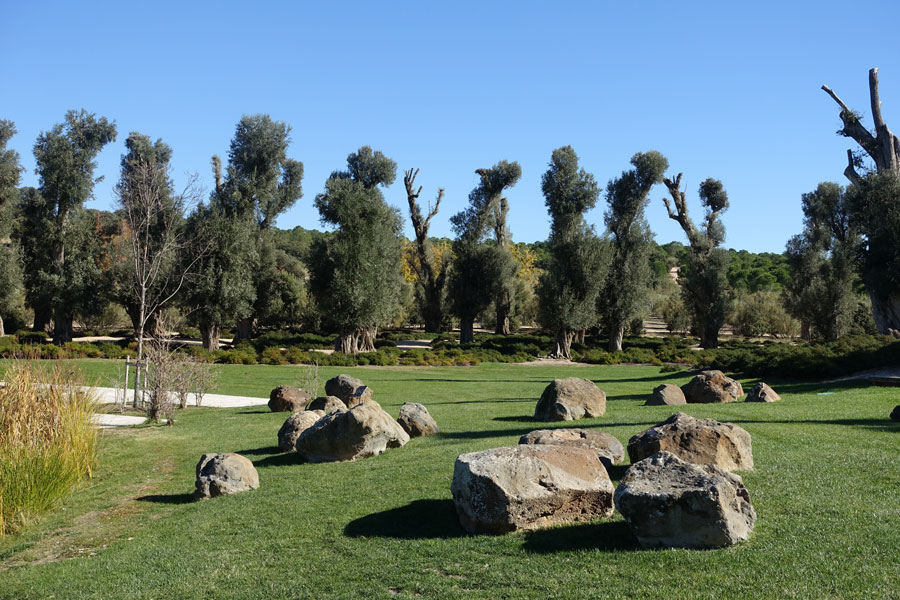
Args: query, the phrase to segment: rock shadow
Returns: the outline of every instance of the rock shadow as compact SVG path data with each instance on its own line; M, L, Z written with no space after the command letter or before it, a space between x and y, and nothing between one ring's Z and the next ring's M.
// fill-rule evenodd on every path
M281 454L282 450L277 446L268 446L259 448L235 451L235 453L244 456L257 456L264 455Z
M304 464L305 462L299 454L294 451L283 453L278 449L276 447L277 454L264 458L252 461L254 466L260 468L271 467L290 466Z
M571 525L538 530L525 533L525 542L522 547L526 552L538 554L592 550L607 552L620 552L641 550L639 544L624 521L605 521L595 523Z
M162 494L148 495L137 497L135 501L144 502L148 502L164 504L185 504L193 502L195 499L193 493L184 493L180 494Z
M400 539L447 539L468 536L467 532L459 525L453 501L449 499L426 499L414 501L404 506L367 515L349 522L344 529L344 535L351 538L362 537L378 537Z

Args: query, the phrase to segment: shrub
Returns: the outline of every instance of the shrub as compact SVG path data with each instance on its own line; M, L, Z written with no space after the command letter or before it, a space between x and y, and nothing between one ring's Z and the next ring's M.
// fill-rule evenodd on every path
M53 369L42 369L29 364L12 364L4 376L7 385L0 389L0 535L14 531L51 509L83 479L91 476L96 460L99 434L90 421L94 411L94 395L79 386L79 378L75 372L61 370L58 366Z

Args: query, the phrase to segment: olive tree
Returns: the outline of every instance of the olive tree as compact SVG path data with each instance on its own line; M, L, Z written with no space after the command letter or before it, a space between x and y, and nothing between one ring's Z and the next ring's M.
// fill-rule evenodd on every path
M17 131L12 121L0 120L0 336L5 335L4 316L11 313L21 286L21 272L18 248L12 244L11 236L13 225L13 217L18 197L17 188L22 170L17 152L7 148L7 144Z

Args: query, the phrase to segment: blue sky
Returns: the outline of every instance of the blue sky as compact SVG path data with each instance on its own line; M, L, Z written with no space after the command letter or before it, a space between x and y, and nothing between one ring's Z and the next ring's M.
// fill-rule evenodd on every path
M869 115L867 70L878 66L886 122L900 132L900 40L880 25L900 22L900 4L890 2L839 2L545 2L423 2L257 3L55 3L7 1L0 24L0 118L13 119L20 133L11 141L27 170L22 184L36 185L32 148L37 135L61 120L68 109L83 108L117 121L120 137L100 155L93 207L109 208L127 133L136 130L171 144L176 184L195 170L211 188L210 156L225 153L241 114L266 113L293 126L289 155L305 163L304 197L277 221L280 227L322 228L312 202L330 172L344 166L346 155L365 143L383 151L403 168L419 167L424 200L445 187L445 199L431 229L434 235L450 235L449 216L463 208L477 180L474 170L504 159L521 163L523 178L510 192L510 226L516 241L545 240L550 227L539 186L553 148L570 144L602 185L625 169L634 152L656 149L669 158L671 176L683 170L695 221L701 217L696 188L706 176L722 179L732 202L725 219L728 247L781 252L787 239L801 229L800 195L825 180L842 181L847 149L855 144L834 134L840 124L836 105L819 87L827 82L849 105ZM663 186L654 189L647 215L659 242L684 239L678 225L666 217ZM385 196L407 215L401 174ZM604 201L588 217L602 230ZM865 40L854 36L867 26L873 34Z

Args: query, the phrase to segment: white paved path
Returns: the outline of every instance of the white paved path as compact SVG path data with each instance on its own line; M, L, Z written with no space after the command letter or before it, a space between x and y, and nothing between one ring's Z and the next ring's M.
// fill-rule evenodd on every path
M269 398L247 397L208 393L203 396L201 407L229 408L266 405ZM99 413L94 415L93 422L102 428L120 427L144 424L148 420L144 417ZM120 389L98 387L94 389L99 403L106 404L122 403L122 390ZM129 406L134 396L133 390L129 390L125 400ZM191 394L188 401L188 405L196 405L196 395ZM171 393L172 402L177 402L177 397Z

